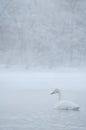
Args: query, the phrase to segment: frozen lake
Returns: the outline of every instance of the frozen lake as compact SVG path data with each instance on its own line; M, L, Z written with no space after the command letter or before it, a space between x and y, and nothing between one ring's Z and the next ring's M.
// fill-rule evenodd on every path
M59 74L53 73L42 73L35 73L33 74L25 72L15 72L11 71L9 73L5 71L0 73L0 85L1 83L0 90L0 130L58 130L86 130L86 100L85 102L86 96L86 91L85 87L86 83L85 78L86 80L85 73L57 73ZM53 109L53 107L58 101L58 96L56 95L51 96L50 93L56 87L61 89L62 90L63 98L67 100L72 101L80 105L80 111L65 111L57 110Z

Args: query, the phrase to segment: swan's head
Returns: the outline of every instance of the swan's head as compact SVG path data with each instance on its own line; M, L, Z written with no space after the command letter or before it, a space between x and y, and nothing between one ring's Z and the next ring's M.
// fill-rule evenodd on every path
M59 89L55 89L52 93L51 91L51 94L56 94L60 93L60 90Z

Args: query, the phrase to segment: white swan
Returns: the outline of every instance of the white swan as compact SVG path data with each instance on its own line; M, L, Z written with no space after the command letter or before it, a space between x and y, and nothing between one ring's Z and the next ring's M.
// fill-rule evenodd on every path
M64 110L79 110L80 108L78 105L69 101L61 100L61 93L59 89L55 89L51 94L58 94L59 98L59 100L58 104L56 104L55 108L54 106L55 109Z

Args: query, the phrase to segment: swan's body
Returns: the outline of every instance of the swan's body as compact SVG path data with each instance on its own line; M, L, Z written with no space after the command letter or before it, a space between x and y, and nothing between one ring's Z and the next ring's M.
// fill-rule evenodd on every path
M58 94L59 95L59 99L58 104L56 104L54 108L56 109L63 110L79 110L81 108L76 104L74 103L69 101L61 100L61 94L59 89L55 89L51 94Z
M57 105L56 104L54 108L56 109L63 110L79 110L80 107L74 103L69 101L60 101Z

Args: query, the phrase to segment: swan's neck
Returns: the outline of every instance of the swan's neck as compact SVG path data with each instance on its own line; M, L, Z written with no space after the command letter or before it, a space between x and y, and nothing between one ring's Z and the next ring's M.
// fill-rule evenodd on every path
M58 100L61 101L61 92L59 92L58 95Z

